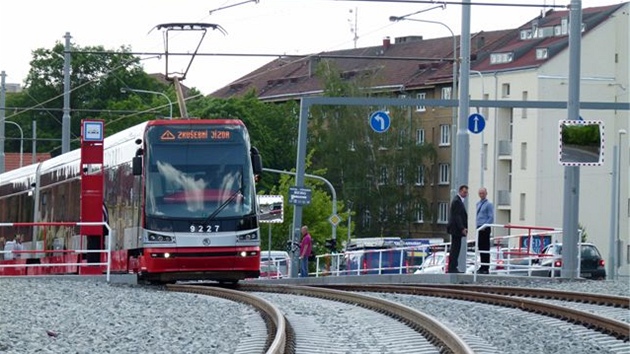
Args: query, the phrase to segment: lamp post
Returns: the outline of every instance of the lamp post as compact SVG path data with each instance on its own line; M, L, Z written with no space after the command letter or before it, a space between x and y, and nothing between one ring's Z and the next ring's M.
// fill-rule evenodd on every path
M456 36L450 27L443 22L427 20L407 18L407 17L439 7L445 8L445 5L440 5L438 6L426 9L399 17L395 16L390 16L389 19L391 22L408 21L428 23L441 25L449 31L452 37L453 43L453 53L452 76L452 87L451 98L452 100L456 99L457 85L457 77L458 69L457 65L458 61ZM457 191L454 181L454 177L456 174L455 154L456 148L455 143L455 139L453 139L453 133L457 128L457 107L452 107L452 123L450 131L451 151L451 172L450 177L451 191L450 195L451 199L454 197Z
M6 120L3 122L15 125L19 130L20 132L21 137L20 140L20 167L24 166L23 165L23 144L24 138L23 131L19 124L18 124L15 122Z
M622 140L622 136L627 133L625 129L620 129L618 132L618 141L616 146L613 146L613 163L612 172L613 182L611 200L612 206L611 219L611 229L609 241L608 274L609 279L615 280L617 276L618 253L620 229L620 211L621 177L621 162Z
M165 94L161 92L153 91L123 87L120 90L121 93L133 92L136 93L142 93L160 95L166 98L169 103L169 119L172 119L173 115L173 104L169 97Z

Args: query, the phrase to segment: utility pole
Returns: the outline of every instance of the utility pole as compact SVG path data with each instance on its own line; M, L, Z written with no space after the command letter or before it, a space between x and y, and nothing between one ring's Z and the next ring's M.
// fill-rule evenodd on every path
M5 117L6 85L5 81L6 75L5 71L1 71L0 74L0 173L5 172Z
M580 166L564 166L563 226L563 248L561 276L564 278L577 278L578 246L579 239L578 230L579 204L580 174ZM580 0L571 0L569 19L569 80L568 89L569 89L567 106L569 120L579 120L580 80L581 27L582 23L582 6Z
M70 151L70 137L71 127L70 104L70 64L71 58L70 49L70 41L71 37L69 32L66 32L65 36L64 59L64 95L62 125L62 154L66 153Z
M469 157L469 138L467 126L470 100L469 95L470 53L470 29L471 7L471 0L466 0L462 2L462 22L460 42L460 51L461 55L460 72L459 101L459 111L455 161L455 170L458 174L451 180L455 181L455 186L451 186L457 191L461 185L468 185ZM461 245L458 261L458 269L465 273L466 266L467 244L465 238Z

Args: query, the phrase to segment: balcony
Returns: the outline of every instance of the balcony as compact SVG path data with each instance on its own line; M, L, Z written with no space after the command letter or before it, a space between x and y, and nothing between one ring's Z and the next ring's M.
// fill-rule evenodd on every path
M512 153L512 141L506 140L499 140L498 148L498 155L499 159L511 159Z
M498 190L497 197L497 204L500 208L502 206L509 207L511 204L510 191L506 190Z

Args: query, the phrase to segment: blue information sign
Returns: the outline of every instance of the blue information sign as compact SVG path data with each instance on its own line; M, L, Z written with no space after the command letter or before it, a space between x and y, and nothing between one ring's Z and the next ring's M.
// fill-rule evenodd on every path
M485 121L484 117L480 114L476 113L469 115L468 122L468 130L473 133L476 134L480 133L484 130L485 126Z
M289 204L296 205L306 205L310 204L311 200L311 189L303 187L289 187Z
M388 113L384 111L376 111L371 114L369 118L369 122L371 127L375 132L380 133L386 132L390 128L391 121L390 117Z

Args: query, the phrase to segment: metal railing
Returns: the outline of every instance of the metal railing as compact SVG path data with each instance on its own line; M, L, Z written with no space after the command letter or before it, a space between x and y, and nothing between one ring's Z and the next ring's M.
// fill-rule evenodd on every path
M101 249L89 250L85 249L63 250L22 250L0 250L0 254L4 255L8 254L12 255L13 260L21 260L21 255L26 254L48 254L52 253L75 254L84 254L93 253L106 254L106 258L105 262L84 263L80 262L52 263L24 263L20 262L12 263L8 263L4 262L0 263L0 268L20 268L43 267L74 267L97 266L106 266L106 281L110 283L111 265L111 256L112 230L108 224L104 222L37 222L35 223L0 223L0 227L20 227L43 226L63 226L67 227L86 226L105 226L108 231L107 244L105 249Z

